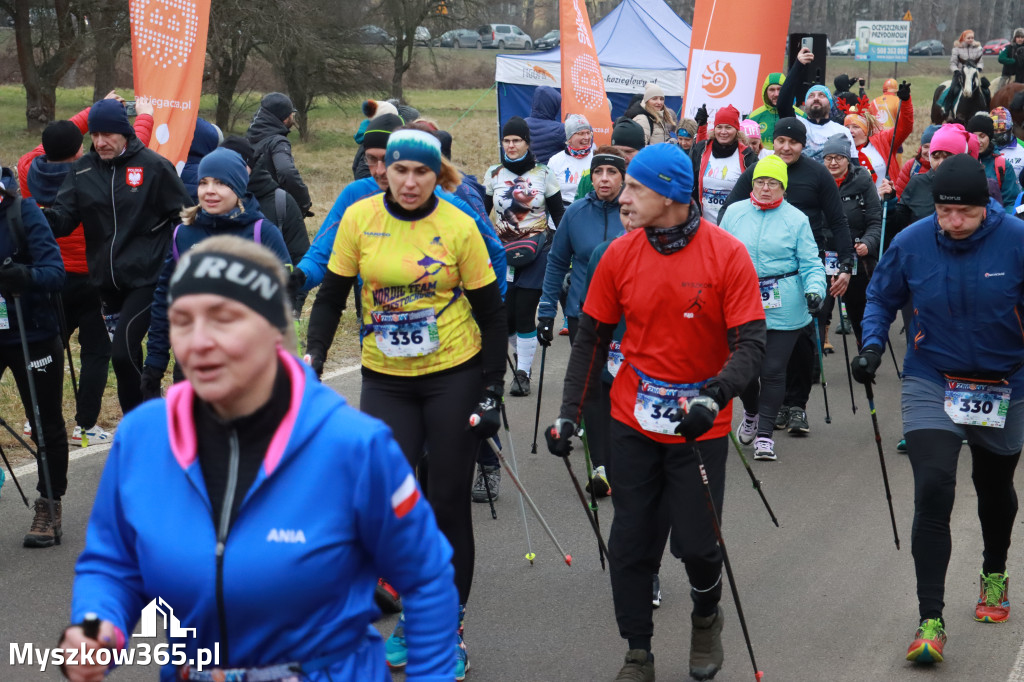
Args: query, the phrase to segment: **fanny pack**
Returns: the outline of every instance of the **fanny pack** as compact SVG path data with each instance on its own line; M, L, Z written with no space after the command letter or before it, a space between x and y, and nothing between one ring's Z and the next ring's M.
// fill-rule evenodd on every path
M362 640L358 640L340 651L303 663L296 662L247 668L213 668L198 672L187 665L177 668L175 679L181 682L302 682L308 678L308 674L327 668L352 654Z
M518 240L505 244L505 249L507 265L518 269L529 265L535 261L547 244L548 238L548 230L540 232Z

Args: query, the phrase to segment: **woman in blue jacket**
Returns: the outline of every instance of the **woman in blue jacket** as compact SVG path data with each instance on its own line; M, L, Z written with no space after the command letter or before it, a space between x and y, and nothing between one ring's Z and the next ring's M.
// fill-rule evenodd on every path
M793 348L802 330L811 323L811 314L819 309L826 291L825 271L806 215L783 199L788 177L786 164L777 156L769 156L757 163L753 176L753 188L749 202L738 203L727 212L720 226L745 244L757 271L768 330L766 354L761 367L759 380L751 383L741 396L745 416L738 430L738 438L743 444L755 443L754 459L777 460L772 437L775 419L784 398L786 369Z
M1024 289L1024 223L1006 214L1001 204L989 197L987 176L981 164L966 153L948 157L933 174L935 213L912 224L895 237L872 276L863 325L863 351L852 363L853 377L863 384L873 381L895 315L911 298L914 304L901 389L903 429L914 477L914 518L912 537L920 621L906 659L924 663L942 662L946 635L943 618L944 583L952 549L950 519L955 497L958 458L963 442L969 445L984 550L975 619L982 622L1005 622L1009 616L1006 569L1007 553L1018 505L1012 478L1024 443L1024 335L1021 330Z
M77 563L70 627L65 630L62 647L124 648L141 614L153 602L173 615L187 636L168 636L182 654L161 669L161 680L302 680L312 682L389 680L382 639L371 623L380 615L372 600L378 575L385 572L402 593L407 614L408 680L437 682L453 679L457 598L448 546L402 452L384 424L351 408L285 348L293 344L284 268L268 249L233 236L211 237L183 256L171 281L169 314L173 350L188 380L172 387L166 400L149 401L125 417L117 433L96 496L84 550ZM103 665L65 667L73 682L102 679ZM201 672L191 663L209 649L220 658Z

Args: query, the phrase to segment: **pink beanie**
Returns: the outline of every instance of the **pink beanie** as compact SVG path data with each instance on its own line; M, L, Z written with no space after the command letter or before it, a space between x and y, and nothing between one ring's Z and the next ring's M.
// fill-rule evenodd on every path
M759 139L761 135L760 126L757 122L751 119L744 119L741 123L741 130L751 139L757 138Z
M934 133L929 150L932 153L939 151L947 152L953 155L964 153L968 151L968 138L972 137L961 124L944 124Z

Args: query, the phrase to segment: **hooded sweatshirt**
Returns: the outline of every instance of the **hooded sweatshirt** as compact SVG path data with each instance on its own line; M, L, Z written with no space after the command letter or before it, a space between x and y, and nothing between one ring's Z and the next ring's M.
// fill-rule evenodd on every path
M199 180L198 173L199 162L205 156L217 148L220 142L220 137L215 126L202 118L198 118L186 161L180 176L194 203L198 203L197 193Z
M540 86L534 93L530 116L525 119L531 135L529 148L533 153L538 163L546 165L552 156L565 149L565 130L561 118L561 96L559 92L550 86Z
M291 132L279 118L260 107L246 134L248 141L252 144L254 153L253 169L261 166L267 170L278 185L294 197L305 215L312 205L308 189L295 166L291 145L286 136Z
M770 73L766 78L762 86L761 93L763 105L752 112L748 118L757 122L760 126L762 143L770 150L773 145L775 124L780 117L776 106L772 105L768 98L767 91L770 85L783 85L787 77L781 73ZM796 114L800 116L805 115L799 109L795 109Z

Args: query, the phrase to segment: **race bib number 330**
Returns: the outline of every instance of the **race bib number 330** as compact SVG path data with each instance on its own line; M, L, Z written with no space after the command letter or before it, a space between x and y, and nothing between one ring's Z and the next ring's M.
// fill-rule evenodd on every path
M372 312L376 345L383 354L389 357L420 357L436 351L440 345L437 321L433 308L410 312Z
M947 415L957 424L998 428L1004 428L1010 403L1011 388L1004 385L958 381L950 379L946 381L944 408Z

